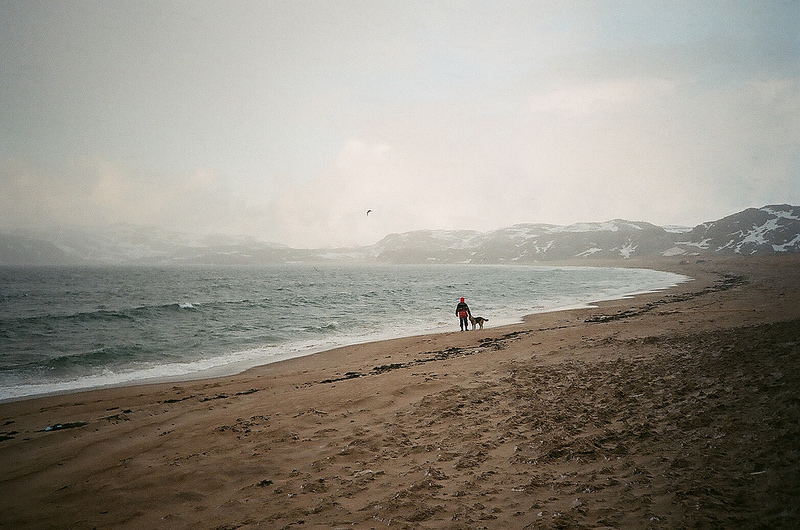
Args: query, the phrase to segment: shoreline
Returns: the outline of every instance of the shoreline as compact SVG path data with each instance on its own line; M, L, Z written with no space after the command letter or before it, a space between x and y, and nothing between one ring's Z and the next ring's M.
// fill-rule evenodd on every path
M676 272L695 278L669 289L575 309L529 315L522 323L464 333L457 331L352 345L262 366L220 378L97 389L0 403L0 525L20 528L95 527L322 528L387 526L405 528L718 526L791 527L799 513L791 500L800 495L797 390L800 378L800 256L644 260L612 264Z
M277 346L278 353L273 353L258 359L248 356L246 352L236 352L223 357L247 357L222 364L214 364L217 358L199 359L182 363L159 365L137 371L80 377L76 380L39 384L27 384L11 388L22 389L19 394L0 398L0 404L45 397L130 386L177 383L229 377L238 375L251 369L266 366L296 358L301 358L324 353L331 350L357 345L446 333L452 331L450 327L444 328L440 326L411 335L380 334L376 337L360 337L331 340L334 344L311 346L301 349L295 349L291 346ZM515 318L500 319L501 323L493 328L524 323L525 319L538 314L594 307L597 302L620 300L632 298L645 294L662 292L694 279L684 276L675 280L675 284L666 287L615 294L605 298L565 305L521 315ZM624 269L629 268L641 268L654 270L648 267L625 266L618 263L598 266L588 265L582 262L560 262L554 265L534 265L530 267L557 268L592 268L603 267ZM209 368L187 371L182 366L208 362L215 365ZM139 374L146 372L156 373L160 371L173 372L143 377ZM48 390L29 390L33 388L49 388ZM174 373L175 369L184 371L180 373ZM108 382L109 378L117 381Z

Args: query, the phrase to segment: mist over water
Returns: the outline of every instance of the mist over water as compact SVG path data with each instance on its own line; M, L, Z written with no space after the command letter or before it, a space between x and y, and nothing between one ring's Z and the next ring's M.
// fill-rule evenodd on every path
M0 400L47 393L138 382L155 378L178 379L202 375L234 373L248 367L313 353L345 344L458 329L453 307L461 296L465 297L475 315L488 318L490 327L518 321L526 314L582 305L595 301L669 287L687 279L679 275L650 270L615 268L445 265L415 266L341 266L325 264L258 267L112 268L0 268Z

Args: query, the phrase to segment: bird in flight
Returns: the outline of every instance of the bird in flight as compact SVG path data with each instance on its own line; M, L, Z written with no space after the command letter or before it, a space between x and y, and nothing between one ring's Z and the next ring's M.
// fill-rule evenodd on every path
M373 210L369 209L366 211L366 214L368 217L369 213Z

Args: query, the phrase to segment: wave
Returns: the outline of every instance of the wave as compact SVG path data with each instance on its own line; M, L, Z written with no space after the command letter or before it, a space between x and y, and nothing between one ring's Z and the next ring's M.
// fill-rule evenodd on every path
M189 310L200 310L205 304L185 302L163 304L145 305L114 310L103 308L86 311L79 311L71 313L53 313L16 317L8 317L0 319L0 326L7 329L11 329L15 326L27 323L41 323L67 321L87 322L96 321L131 320L142 317L146 318L154 315Z
M38 302L0 308L0 399L39 389L48 392L138 381L151 377L182 378L210 368L235 373L237 367L257 365L355 343L393 338L409 333L407 322L413 317L415 335L453 329L452 310L458 297L466 295L475 314L490 318L493 326L517 322L526 314L578 306L654 288L663 288L682 281L681 277L653 271L530 267L431 266L409 267L330 267L326 269L326 281L307 281L307 269L286 267L277 269L220 269L209 275L197 270L153 271L146 282L129 280L130 288L120 288L128 271L107 272L104 281L88 274L82 283L69 284L73 296L63 296L62 282L51 281L54 292L41 291Z
M99 366L91 373L53 375L40 371L36 372L28 370L21 374L16 370L12 381L0 369L0 402L47 394L62 393L91 388L98 388L148 382L183 380L234 374L252 367L311 354L342 345L342 342L320 341L303 341L271 347L262 347L228 353L211 357L183 360L172 359L168 362L140 362L134 365ZM64 362L74 362L76 367L80 365L80 359L95 359L103 353L98 351L76 356Z
M320 325L310 325L302 327L302 331L307 332L314 334L323 334L331 332L337 330L338 326L335 322L331 322L326 324Z

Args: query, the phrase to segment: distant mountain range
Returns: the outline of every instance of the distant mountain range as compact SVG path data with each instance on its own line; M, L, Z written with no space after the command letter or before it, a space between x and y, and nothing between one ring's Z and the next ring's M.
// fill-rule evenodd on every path
M0 265L92 265L263 264L330 261L342 262L528 264L570 260L609 260L661 256L702 256L718 254L800 253L800 206L771 205L758 208L750 208L716 221L704 223L693 228L661 227L649 223L620 220L564 226L545 224L521 224L488 232L425 230L389 235L374 245L342 249L297 249L263 242L247 237L219 236L196 236L149 227L118 225L96 230L63 229L43 234L20 232L0 234Z

